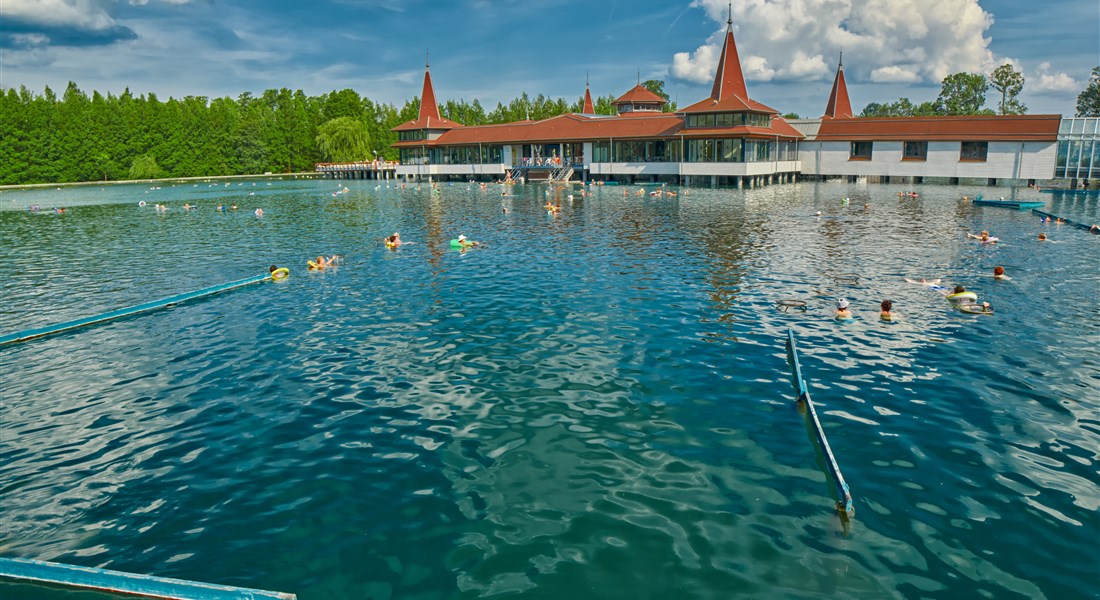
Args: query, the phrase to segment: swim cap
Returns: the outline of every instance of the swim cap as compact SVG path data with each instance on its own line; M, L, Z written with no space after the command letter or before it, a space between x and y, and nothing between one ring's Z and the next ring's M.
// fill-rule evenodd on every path
M838 300L837 305L838 309L846 309L849 305L848 301L846 299L842 298Z

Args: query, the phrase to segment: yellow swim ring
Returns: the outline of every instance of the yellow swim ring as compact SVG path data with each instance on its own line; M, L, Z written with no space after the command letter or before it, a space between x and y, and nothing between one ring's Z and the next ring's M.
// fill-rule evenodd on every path
M289 277L289 269L284 267L271 272L271 277L274 281L278 281L283 280Z

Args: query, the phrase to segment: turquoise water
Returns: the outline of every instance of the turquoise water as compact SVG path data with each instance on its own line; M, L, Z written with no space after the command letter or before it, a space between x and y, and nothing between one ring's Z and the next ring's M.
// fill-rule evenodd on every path
M748 191L693 189L674 198L626 197L612 185L571 201L559 190L560 214L543 211L545 186L520 187L503 199L498 186L389 189L361 180L336 198L332 181L263 182L0 192L0 334L45 325L253 276L275 264L292 268L288 282L259 284L110 324L0 348L3 412L0 421L0 554L296 593L299 598L688 598L753 597L1093 598L1099 582L1100 466L1100 236L1040 222L1027 211L973 207L961 195L1039 197L1050 212L1086 222L1100 221L1100 198L981 188L923 186L920 199L898 200L899 186L801 183ZM856 517L846 525L833 513L834 494L805 418L796 408L783 343L788 327L799 337L802 364L827 435L855 498ZM923 276L963 284L996 307L993 317L952 312L939 294L903 280ZM343 266L321 273L306 272L305 260L323 253L344 255ZM856 319L838 324L831 315L837 297L850 298ZM1003 241L991 247L966 241L964 232L985 229ZM447 246L460 232L484 244L463 254ZM878 302L892 298L901 322L879 322ZM4 598L46 594L42 588L4 584ZM389 252L380 239L396 230L411 243ZM776 309L779 299L804 299L807 311ZM26 212L30 205L72 207L62 214ZM991 278L995 265L1004 265L1012 281ZM240 209L216 213L219 201Z

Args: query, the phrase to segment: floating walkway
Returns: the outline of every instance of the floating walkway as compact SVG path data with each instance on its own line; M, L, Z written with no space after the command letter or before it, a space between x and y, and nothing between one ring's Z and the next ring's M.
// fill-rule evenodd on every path
M792 370L793 383L798 394L798 402L805 403L815 435L824 455L828 469L836 485L837 499L837 511L845 517L850 517L854 515L853 501L850 490L841 473L839 466L826 438L801 372L794 333L789 328L786 344L788 360Z
M982 199L980 196L973 201L974 205L1009 208L1020 210L1030 208L1043 207L1046 203L1043 201L1033 201L993 200Z
M1051 219L1060 220L1064 223L1084 230L1094 234L1100 234L1100 229L1093 229L1093 226L1074 221L1056 216L1056 215L1035 209L1032 209L1032 213Z
M191 300L211 295L271 279L271 274L261 275L191 292L180 294L163 299L58 324L46 327L26 330L11 334L0 336L0 345L25 341L74 329L170 306Z
M211 584L94 568L82 567L50 562L26 559L0 558L0 577L17 580L23 580L79 589L103 591L149 598L183 600L221 600L256 599L296 600L294 594Z

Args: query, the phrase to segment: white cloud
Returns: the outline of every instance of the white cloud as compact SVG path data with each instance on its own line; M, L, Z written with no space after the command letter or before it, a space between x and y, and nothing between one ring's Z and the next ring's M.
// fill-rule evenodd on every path
M10 37L14 46L24 48L46 46L50 41L48 36L38 33L31 33L27 34L14 34Z
M911 66L884 66L873 70L870 75L870 81L877 83L915 83L921 80L920 76Z
M83 30L100 31L110 29L117 24L106 10L103 3L92 0L3 0L0 4L0 15L7 19L12 19L41 26L58 27L71 27Z
M674 54L671 69L672 75L682 80L703 84L713 79L718 60L718 53L721 48L709 44L699 47L694 53L682 52Z
M916 83L922 82L939 83L947 75L958 72L990 72L996 63L985 34L993 23L993 16L982 9L978 0L939 0L933 7L925 0L754 0L733 4L734 31L746 79L750 81L789 81L830 78L840 53L845 52L847 74L858 80ZM712 79L724 37L728 0L694 0L692 6L704 9L709 17L722 24L722 29L693 52L676 53L669 74L683 81L704 83Z
M1036 69L1036 79L1030 80L1035 82L1034 89L1044 92L1058 94L1070 93L1075 94L1085 87L1080 83L1064 72L1050 73L1051 64L1048 62L1042 62Z

